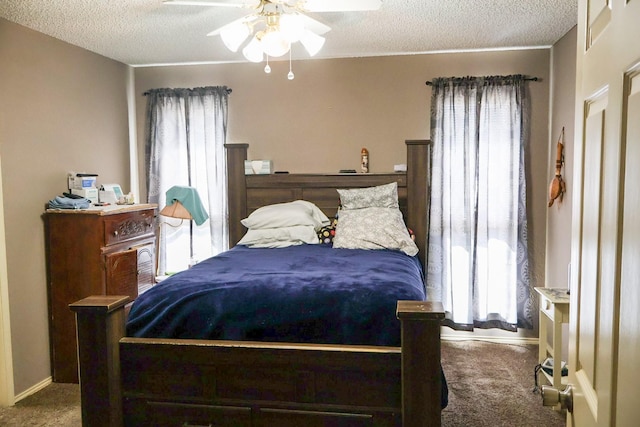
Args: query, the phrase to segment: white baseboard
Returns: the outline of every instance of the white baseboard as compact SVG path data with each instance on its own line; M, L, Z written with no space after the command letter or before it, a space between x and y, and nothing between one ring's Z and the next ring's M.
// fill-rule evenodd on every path
M28 389L19 394L15 396L15 403L16 403L25 398L43 389L52 383L52 377L49 377L44 380L34 385Z
M444 332L441 336L441 341L466 341L470 340L487 342L502 344L539 344L539 340L537 338L523 337L509 337L487 336L482 335L464 336L449 334L444 334Z

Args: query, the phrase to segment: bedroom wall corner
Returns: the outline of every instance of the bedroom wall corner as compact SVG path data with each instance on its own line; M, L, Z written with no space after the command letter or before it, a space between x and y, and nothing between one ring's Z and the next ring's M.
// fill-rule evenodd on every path
M550 108L549 156L547 177L549 182L555 174L556 146L564 127L564 165L561 172L566 185L566 192L563 197L562 201L558 200L547 210L547 234L545 283L547 287L568 288L568 266L571 258L570 254L571 248L572 187L573 167L572 163L574 140L575 90L575 63L577 31L575 27L552 47L552 82Z
M558 288L569 288L569 272L571 256L572 206L572 190L575 186L571 180L573 176L573 165L575 114L575 92L577 33L575 26L552 47L552 81L550 107L548 177L549 184L555 173L556 149L557 143L564 127L564 165L561 172L566 185L566 191L561 202L557 199L552 206L547 209L547 222L545 274L545 281L543 286ZM562 355L564 360L568 360L568 339L563 339ZM563 336L568 338L569 328L567 323L563 327Z
M126 91L127 67L123 64L0 18L0 92L0 155L2 162L3 209L6 232L8 294L10 313L14 391L15 396L23 396L51 377L49 344L48 305L44 226L42 215L49 200L66 190L66 176L69 171L98 173L98 183L115 182L123 184L123 189L129 182L129 146Z

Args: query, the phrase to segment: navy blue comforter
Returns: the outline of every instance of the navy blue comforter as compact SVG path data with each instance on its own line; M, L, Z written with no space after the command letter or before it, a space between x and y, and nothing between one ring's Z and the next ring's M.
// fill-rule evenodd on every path
M319 343L400 346L400 325L395 315L397 300L425 300L425 292L419 259L397 251L336 249L328 245L319 244L273 249L237 247L200 263L188 270L174 275L139 296L133 305L127 324L127 335L137 337L182 338Z

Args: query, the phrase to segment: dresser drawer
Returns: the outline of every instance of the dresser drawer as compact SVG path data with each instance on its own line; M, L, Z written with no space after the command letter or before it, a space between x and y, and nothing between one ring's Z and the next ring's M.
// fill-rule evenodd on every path
M169 402L146 401L142 399L124 399L124 417L125 425L141 425L158 427L191 426L228 427L251 427L251 407L224 407L211 405Z
M554 307L553 303L549 300L545 298L541 298L540 301L540 311L545 315L551 320L554 320Z
M153 236L154 230L154 209L137 211L105 216L104 221L104 237L105 245L111 245L119 243L144 236Z

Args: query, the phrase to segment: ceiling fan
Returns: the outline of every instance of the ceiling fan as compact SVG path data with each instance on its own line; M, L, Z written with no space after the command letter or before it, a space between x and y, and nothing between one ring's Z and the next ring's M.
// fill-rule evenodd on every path
M209 36L219 35L227 48L236 53L251 35L252 36L241 51L246 59L253 62L261 62L264 57L279 57L289 52L292 43L300 42L311 56L317 54L324 44L325 39L321 36L332 29L321 22L306 15L309 12L331 12L370 11L380 9L382 0L247 0L243 1L233 0L226 1L186 0L164 0L163 4L197 6L226 7L252 9L251 13L227 24L207 34Z

